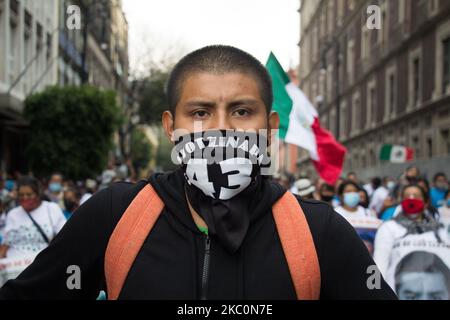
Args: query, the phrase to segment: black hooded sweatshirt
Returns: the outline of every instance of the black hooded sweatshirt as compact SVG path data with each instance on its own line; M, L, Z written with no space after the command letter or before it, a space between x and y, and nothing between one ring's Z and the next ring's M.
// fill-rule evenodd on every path
M51 243L19 277L6 283L0 291L0 299L95 299L101 290L105 290L104 257L108 241L123 213L136 195L147 183L151 183L165 204L163 211L146 239L129 272L118 299L250 299L254 300L297 299L271 210L272 204L286 192L280 185L265 179L259 194L255 194L257 204L251 214L250 225L244 240L236 253L230 253L212 236L209 241L209 263L204 263L208 237L197 228L189 211L184 192L184 178L180 169L171 173L154 175L149 180L136 183L118 183L97 193L78 209ZM372 273L366 271L374 262L353 228L328 205L322 202L298 198L310 228L318 256L321 273L321 299L396 299L395 295L381 277L380 289L368 289L367 282ZM67 283L72 273L68 267L78 266L81 273L81 288L68 289Z

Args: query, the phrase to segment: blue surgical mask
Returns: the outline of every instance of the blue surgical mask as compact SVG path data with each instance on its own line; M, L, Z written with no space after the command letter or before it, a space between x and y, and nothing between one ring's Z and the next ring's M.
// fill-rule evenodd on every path
M390 181L387 183L387 187L389 190L393 190L396 184L394 183L396 182Z
M357 192L347 192L349 193L344 193L344 195L343 200L345 205L351 208L356 208L358 205L360 201L360 194Z
M51 183L50 182L49 187L50 192L55 193L60 192L62 189L62 185L59 183Z

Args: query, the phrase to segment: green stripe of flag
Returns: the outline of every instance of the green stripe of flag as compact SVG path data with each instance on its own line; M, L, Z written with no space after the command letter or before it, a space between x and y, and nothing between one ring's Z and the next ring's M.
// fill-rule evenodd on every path
M380 152L380 160L382 160L389 161L391 156L392 146L393 145L383 145Z
M272 79L273 101L272 110L277 112L280 116L280 120L279 135L281 139L285 139L286 135L289 125L289 116L291 112L293 104L292 100L288 94L286 90L286 86L290 81L288 76L283 69L281 65L273 54L274 53L270 53L268 60L266 64L266 67Z

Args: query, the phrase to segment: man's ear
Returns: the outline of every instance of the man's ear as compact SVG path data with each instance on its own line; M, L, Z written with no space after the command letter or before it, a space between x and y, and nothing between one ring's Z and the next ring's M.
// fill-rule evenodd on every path
M174 121L172 113L169 111L164 111L162 115L162 125L164 129L166 135L172 143L172 139L174 128Z
M268 120L268 141L269 145L270 145L272 137L272 130L276 130L279 129L280 118L278 113L274 111L273 111L271 112L270 112Z

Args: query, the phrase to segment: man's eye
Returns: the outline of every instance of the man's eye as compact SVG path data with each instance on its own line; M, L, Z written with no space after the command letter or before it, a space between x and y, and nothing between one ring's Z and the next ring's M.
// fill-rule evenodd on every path
M193 114L195 117L199 118L203 118L207 116L209 114L204 110L196 110L198 111L194 111Z
M234 115L239 116L246 116L250 114L250 111L246 109L239 109L234 111Z

